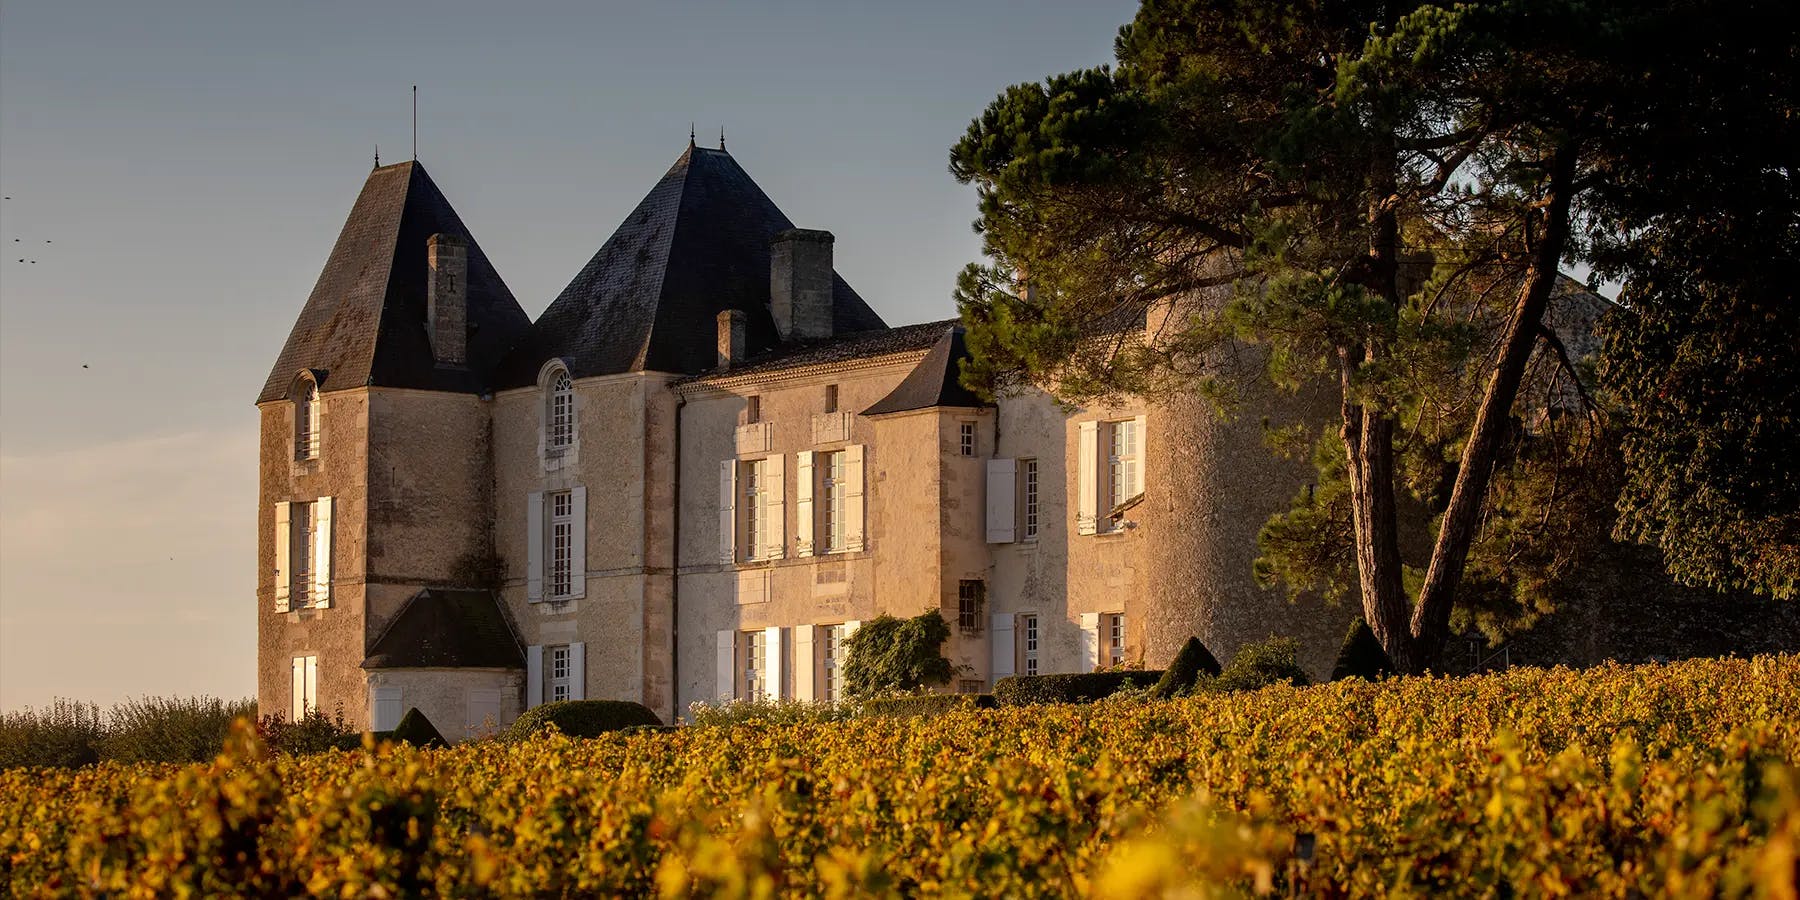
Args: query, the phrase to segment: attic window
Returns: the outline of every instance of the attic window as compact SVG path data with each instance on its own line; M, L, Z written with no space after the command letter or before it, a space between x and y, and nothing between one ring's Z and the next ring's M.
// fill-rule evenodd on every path
M321 407L318 397L317 383L309 377L302 376L297 385L294 414L295 430L294 456L296 460L306 461L318 458L321 444Z
M825 387L824 413L834 413L838 411L838 385L834 384L830 384Z
M546 400L546 447L553 452L560 452L571 446L574 440L574 422L572 382L566 370L559 369L554 375L550 383Z
M744 424L757 424L760 420L760 397L756 395L746 396L745 407L745 420Z

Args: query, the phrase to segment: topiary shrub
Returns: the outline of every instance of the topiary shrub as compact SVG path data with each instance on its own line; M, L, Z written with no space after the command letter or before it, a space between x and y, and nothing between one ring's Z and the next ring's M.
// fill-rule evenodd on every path
M1019 706L1046 703L1086 703L1108 696L1129 686L1142 686L1155 683L1167 673L1161 671L1124 670L1091 673L1015 676L1000 679L995 685L994 696L1001 706Z
M1375 680L1395 674L1395 667L1366 621L1359 617L1351 625L1330 676L1332 681L1350 678L1362 678L1368 680Z
M1304 686L1311 682L1297 661L1299 645L1295 639L1283 637L1249 644L1240 649L1220 675L1212 681L1212 686L1224 691L1248 691L1283 682Z
M1221 666L1211 652L1195 637L1191 636L1151 690L1151 696L1160 700L1191 693L1201 680L1218 676L1221 671Z
M629 701L599 700L579 700L547 703L525 711L504 733L508 739L521 739L554 724L563 734L574 737L592 737L634 726L659 726L663 724L656 714L641 704Z
M435 748L447 747L448 743L426 716L415 707L407 710L391 734L393 740L406 743L416 747Z
M993 709L999 705L994 694L918 694L871 699L862 703L862 715L869 717L888 717L929 716L960 709Z

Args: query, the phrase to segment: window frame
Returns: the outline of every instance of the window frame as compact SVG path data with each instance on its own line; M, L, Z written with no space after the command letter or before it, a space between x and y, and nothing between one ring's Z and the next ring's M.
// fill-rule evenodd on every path
M976 424L971 421L961 421L959 425L959 442L958 447L960 456L972 458L977 455L977 443Z
M958 581L957 622L960 633L965 636L975 637L983 634L982 621L985 604L986 582L980 579L962 579Z
M575 405L572 378L566 368L559 366L550 373L545 385L544 410L544 444L546 457L559 457L576 445L576 426Z
M740 516L740 535L743 545L741 559L747 562L762 560L766 534L766 502L764 496L766 489L768 463L766 457L742 461L740 471L741 489L745 510Z
M844 624L824 626L825 638L822 649L823 687L823 695L826 702L835 703L842 699L842 673L844 642L846 637Z
M835 383L825 385L823 411L827 414L831 414L839 411L839 385Z
M1029 676L1040 675L1041 634L1039 616L1035 613L1024 613L1019 616L1018 625L1020 656L1020 673Z
M1020 492L1020 540L1025 541L1036 541L1039 536L1042 524L1040 491L1041 481L1039 462L1037 458L1021 458L1019 464Z
M547 702L560 702L569 700L572 695L572 647L567 644L545 646L546 661L544 667L545 687L544 694Z
M567 599L575 595L573 564L577 550L575 546L576 524L574 514L574 491L566 490L546 492L544 496L545 531L544 574L544 594L546 599Z
M311 501L294 501L289 504L289 586L290 610L308 607L314 604L315 573L317 569L317 500Z
M817 453L815 466L819 474L820 497L819 512L822 518L823 552L829 554L847 552L847 488L845 481L847 466L845 450L839 449Z
M762 629L739 632L742 651L739 669L741 681L741 693L739 699L753 701L764 699L768 692L763 682L767 666L767 633Z
M294 401L294 459L298 462L309 462L320 458L322 446L322 413L317 382L313 378L304 376L298 382L298 395Z
M1107 629L1107 639L1106 643L1107 653L1106 668L1115 668L1124 664L1126 650L1124 620L1124 613L1110 613L1103 616Z
M760 395L746 395L745 400L743 425L758 424L761 420L761 412Z

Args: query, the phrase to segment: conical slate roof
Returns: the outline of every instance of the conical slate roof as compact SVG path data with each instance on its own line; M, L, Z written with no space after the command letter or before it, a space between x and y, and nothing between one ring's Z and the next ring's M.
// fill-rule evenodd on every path
M947 327L926 355L889 394L861 413L866 417L940 407L955 408L980 408L993 405L962 385L960 361L969 356L964 339L964 330L959 327Z
M368 669L473 667L523 669L525 661L518 642L492 591L433 588L422 590L410 599L374 642L360 667Z
M505 388L532 384L545 361L562 357L575 377L634 371L658 371L695 374L716 364L716 315L727 308L747 313L747 353L757 354L779 343L769 305L769 242L776 234L794 226L726 151L690 146L539 318L525 339L503 364L501 380ZM840 278L834 275L834 331L840 334L886 328L884 321Z
M323 372L319 388L326 392L370 385L473 393L491 388L491 371L529 326L529 320L460 218L417 161L376 168L369 174L324 268L258 398L258 403L285 398L296 374L303 368ZM438 232L462 237L468 245L468 365L437 366L426 331L427 239Z

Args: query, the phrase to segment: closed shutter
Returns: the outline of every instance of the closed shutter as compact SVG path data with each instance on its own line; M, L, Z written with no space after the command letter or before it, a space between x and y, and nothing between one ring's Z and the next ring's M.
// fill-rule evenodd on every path
M764 522L763 532L765 545L761 557L768 559L780 559L784 557L786 541L785 490L785 456L779 454L763 460L765 482L758 494L763 506Z
M331 606L331 595L333 532L333 497L321 497L314 504L314 541L313 592L312 605L322 609Z
M865 550L865 445L849 445L844 448L845 494L845 549L852 552Z
M402 715L402 693L399 687L371 687L371 711L372 731L391 731L397 726Z
M991 626L991 672L993 681L1012 676L1015 672L1016 654L1014 629L1015 617L1012 613L995 613L990 616Z
M1098 497L1098 422L1084 422L1079 424L1077 455L1077 530L1079 534L1093 534L1097 533Z
M793 627L793 650L794 698L802 702L813 702L816 698L815 679L817 666L814 638L816 627L812 625L798 625Z
M543 669L543 645L532 645L527 648L527 670L526 707L530 708L542 705L544 684Z
M527 513L528 557L527 564L528 602L539 602L544 596L543 578L545 569L544 564L544 496L541 491L528 494Z
M763 674L764 698L773 701L777 701L783 698L782 681L783 670L782 661L782 643L783 629L778 626L771 626L765 629L764 652L764 670Z
M986 539L988 543L1010 543L1016 541L1016 460L1009 458L988 459L986 466L986 485L987 495L986 518Z
M581 642L571 642L569 646L569 699L574 700L584 700L586 679L585 670L585 644Z
M1099 668L1100 662L1101 630L1101 616L1097 613L1083 613L1081 619L1082 665L1081 672L1092 672Z
M291 687L290 721L297 722L305 717L305 661L303 657L292 658Z
M578 486L571 489L572 513L572 532L570 590L569 598L584 598L586 581L585 556L587 545L586 525L587 521L586 491L585 487Z
M736 683L735 677L736 661L736 633L731 630L721 630L717 632L715 677L716 683L715 696L720 701L728 701L734 698Z
M304 681L305 711L309 713L319 708L318 684L318 656L306 656L304 660Z
M288 612L290 607L291 568L290 557L292 543L290 502L277 502L275 506L274 548L275 570L275 607L278 612Z
M1145 491L1145 472L1149 456L1148 451L1148 436L1146 424L1146 416L1140 415L1134 418L1134 429L1137 443L1136 450L1137 462L1133 472L1132 494L1136 495Z
M737 558L735 539L736 533L735 502L737 490L737 472L738 462L734 459L722 460L720 467L719 532L719 550L722 563L733 564Z
M814 471L814 452L801 450L797 455L796 488L796 556L806 557L814 554L814 506L813 501Z

